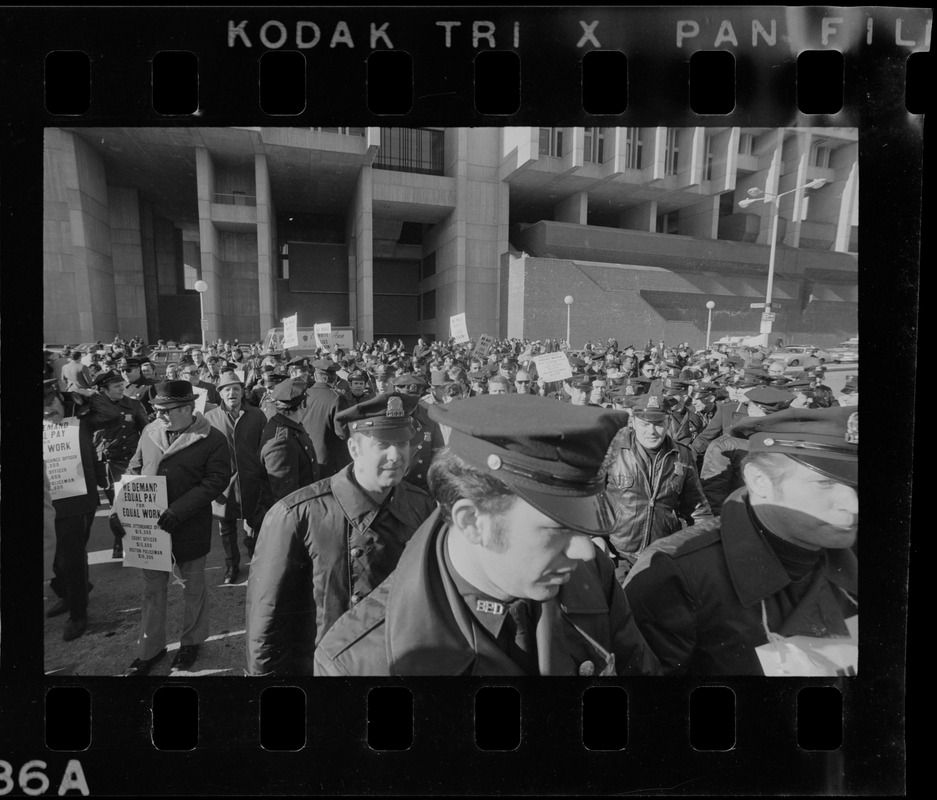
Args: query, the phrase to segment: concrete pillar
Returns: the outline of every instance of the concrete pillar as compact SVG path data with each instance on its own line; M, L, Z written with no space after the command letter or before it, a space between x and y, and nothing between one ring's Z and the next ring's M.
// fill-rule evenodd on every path
M200 242L201 250L201 279L207 283L208 287L202 298L204 317L206 321L203 337L209 341L217 339L221 334L221 302L220 281L223 275L223 263L220 257L220 244L218 232L211 218L211 206L215 183L214 166L210 153L203 147L197 147L196 151L197 185Z
M578 192L561 201L554 206L554 220L558 222L563 222L583 225L587 225L588 199L588 192Z
M349 243L349 249L354 251L355 274L353 283L356 307L354 316L357 336L360 341L374 341L373 277L373 258L372 167L364 166L361 170L351 210L352 220L351 227L352 237Z
M259 335L264 334L269 328L278 326L276 308L276 267L278 256L276 249L276 216L271 191L267 161L265 154L257 153L255 157L255 175L257 219L257 279L259 310Z
M154 220L152 205L148 202L143 202L140 206L141 240L142 273L148 324L148 342L155 342L163 335L160 330L158 296L159 292L156 259Z
M111 250L114 275L115 299L119 330L124 337L139 335L149 337L149 330L144 280L140 211L137 189L108 186L111 238Z
M48 128L45 135L44 156L43 251L44 255L44 338L50 341L80 341L112 339L118 328L114 283L108 190L103 160L76 134Z
M679 229L680 235L711 239L717 238L719 213L719 196L707 196L694 205L682 208L679 212Z

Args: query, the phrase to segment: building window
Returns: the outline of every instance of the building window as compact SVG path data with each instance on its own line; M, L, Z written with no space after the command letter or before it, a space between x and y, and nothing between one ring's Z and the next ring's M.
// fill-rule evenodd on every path
M433 251L421 260L420 278L421 280L436 274L436 251Z
M561 128L547 128L541 127L539 130L539 154L560 157L563 153L563 132Z
M604 163L604 148L605 128L595 127L586 127L584 130L584 161L592 163Z
M311 127L310 130L318 132L323 132L336 133L344 135L348 135L365 136L365 127Z
M734 191L730 191L724 193L719 196L719 216L722 217L730 216L736 212L736 208L734 200Z
M670 175L676 175L678 170L679 148L677 144L677 136L678 130L671 128L667 131L665 151L665 174Z
M421 309L420 320L432 320L436 318L436 305L435 290L431 290L421 294Z
M444 132L440 130L420 128L380 128L380 148L374 164L376 168L415 173L444 175Z
M625 167L629 169L642 169L642 153L643 145L640 128L631 127L625 129L626 133L626 142Z
M829 144L823 143L815 143L812 148L810 163L813 166L826 169L830 167L830 160L833 148Z
M741 133L739 139L739 146L738 153L739 155L750 156L753 152L753 144L754 138L752 134L748 133Z

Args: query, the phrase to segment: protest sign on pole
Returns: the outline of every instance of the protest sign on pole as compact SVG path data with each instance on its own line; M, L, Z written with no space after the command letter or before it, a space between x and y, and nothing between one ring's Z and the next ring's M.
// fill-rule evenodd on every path
M297 329L298 323L298 314L293 315L283 319L284 327L284 334L282 344L283 349L298 347L299 342Z
M79 420L75 417L68 417L57 423L43 421L43 455L50 486L52 499L57 500L84 495L88 490L85 481L79 443Z
M115 511L125 529L123 566L171 572L172 568L170 534L157 527L157 521L168 506L166 476L126 476L115 484Z
M207 398L207 389L205 388L193 386L193 391L196 396L195 405L195 411L202 413L205 413Z
M450 317L450 335L454 338L456 343L463 343L471 341L467 331L467 325L465 312Z
M537 367L538 381L543 382L561 381L572 377L572 372L567 355L563 351L537 356L533 359Z
M328 348L330 346L331 328L331 323L318 323L314 325L314 332L316 340L316 346Z
M487 358L494 340L492 335L484 334L479 337L478 342L472 354L472 358Z

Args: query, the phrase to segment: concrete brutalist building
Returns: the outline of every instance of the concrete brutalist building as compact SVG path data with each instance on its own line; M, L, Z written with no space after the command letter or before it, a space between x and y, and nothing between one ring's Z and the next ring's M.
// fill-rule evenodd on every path
M255 341L284 317L298 312L301 327L320 322L353 327L359 339L448 337L450 316L465 311L470 335L564 338L568 319L564 296L572 294L571 327L574 347L594 337L704 344L708 301L714 301L713 336L757 333L766 286L774 204L737 205L751 188L786 195L779 200L774 301L779 306L772 336L829 345L857 331L858 281L858 135L856 129L653 128L93 128L48 128L45 135L44 252L44 339L69 344L123 335L200 342L200 305L194 282L205 280L204 315L207 337ZM818 177L826 182L818 189L798 189Z

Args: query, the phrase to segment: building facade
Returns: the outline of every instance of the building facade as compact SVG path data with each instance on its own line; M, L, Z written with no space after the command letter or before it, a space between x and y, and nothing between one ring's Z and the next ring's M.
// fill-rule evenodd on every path
M758 332L761 311L750 307L765 295L772 229L776 228L774 331L789 341L805 336L822 345L856 332L858 296L858 135L854 129L656 128L47 128L45 139L44 248L45 341L68 343L134 335L196 342L203 337L253 341L295 312L302 327L323 322L354 328L359 339L448 337L450 316L465 312L470 333L537 338L566 336L566 294L574 297L570 315L573 344L595 337L704 342L708 300L714 300L713 335ZM781 196L778 202L739 206L751 189ZM194 287L199 279L209 287L200 298ZM819 189L802 188L819 177L825 182Z

